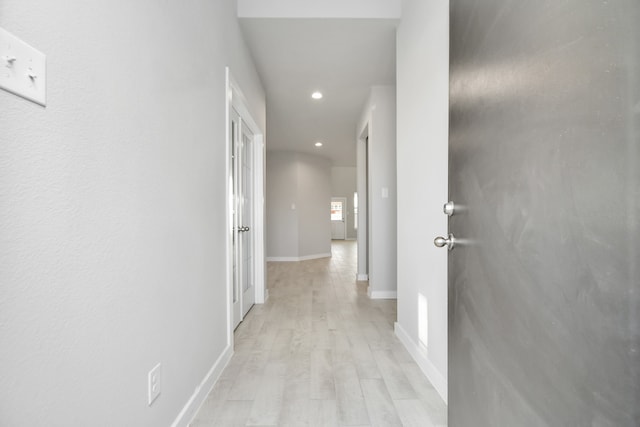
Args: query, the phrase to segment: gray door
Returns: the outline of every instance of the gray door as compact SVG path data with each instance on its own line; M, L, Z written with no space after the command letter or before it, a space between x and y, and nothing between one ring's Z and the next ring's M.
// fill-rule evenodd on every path
M451 0L450 137L450 198L457 204L448 229L459 240L449 255L449 419L450 426L640 426L640 0L571 0L555 1Z

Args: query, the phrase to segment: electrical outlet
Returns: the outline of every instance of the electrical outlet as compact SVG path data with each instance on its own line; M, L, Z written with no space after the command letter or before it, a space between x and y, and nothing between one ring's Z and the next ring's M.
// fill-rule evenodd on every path
M157 398L161 394L162 376L162 367L159 362L148 374L148 405L150 406Z

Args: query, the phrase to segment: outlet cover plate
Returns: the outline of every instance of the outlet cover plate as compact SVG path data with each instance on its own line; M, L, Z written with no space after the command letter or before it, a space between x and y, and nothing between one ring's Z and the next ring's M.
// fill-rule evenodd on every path
M0 88L34 102L43 106L46 106L46 56L12 34L1 28L0 29Z

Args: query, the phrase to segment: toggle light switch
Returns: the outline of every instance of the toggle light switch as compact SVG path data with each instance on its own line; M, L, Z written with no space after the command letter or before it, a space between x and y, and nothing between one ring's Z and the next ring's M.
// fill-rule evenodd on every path
M46 105L46 56L26 43L0 27L0 88L44 106Z
M10 56L6 55L2 57L6 64L6 67L10 68L14 66L13 65L16 59L14 56Z

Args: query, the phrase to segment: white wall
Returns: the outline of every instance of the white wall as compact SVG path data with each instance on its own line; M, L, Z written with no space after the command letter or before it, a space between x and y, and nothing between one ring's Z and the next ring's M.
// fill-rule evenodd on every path
M417 360L446 402L447 391L447 251L433 246L434 237L447 234L447 218L441 210L447 200L448 160L448 25L449 1L405 0L403 4L403 18L397 34L397 91L398 113L397 141L398 215L398 320L395 331ZM420 322L419 305L420 295L427 297L427 322ZM428 350L422 349L419 343L420 328L428 330Z
M266 176L267 188L266 198L267 212L266 224L267 234L267 260L296 260L330 256L331 252L331 233L330 212L331 186L330 163L324 158L307 154L282 151L268 151ZM296 241L292 236L298 236Z
M321 1L313 0L238 0L238 16L243 18L270 17L303 18L401 18L401 0L325 0Z
M365 105L358 129L358 137L367 129L369 139L368 146L368 159L367 178L369 183L368 206L369 211L368 238L368 261L369 295L373 298L395 298L397 274L396 265L396 218L397 214L396 193L396 95L394 87L379 86L372 88L370 96ZM358 156L358 168L363 169L363 156ZM365 144L361 138L357 144Z
M299 235L299 256L305 258L319 256L331 256L331 232L330 213L331 191L331 177L329 161L321 157L298 153L298 160L299 173L298 178L298 205Z
M356 185L357 167L349 167L335 166L331 168L331 190L332 197L345 197L347 201L345 220L346 220L346 235L347 239L355 239L357 236L357 230L355 226L354 217L353 195L356 190Z
M298 172L297 155L293 152L274 152L268 151L266 157L266 237L266 254L267 258L297 257L299 253L298 243L299 237L298 213L297 209L298 201L298 191L297 184ZM296 209L292 208L293 204Z
M234 0L175 2L134 1L46 2L34 0L5 0L0 3L0 25L47 54L48 105L45 109L0 90L0 426L171 425L220 357L228 349L225 270L225 68L228 64L249 100L254 118L265 128L264 94L240 36ZM152 406L147 406L147 373L158 361L163 364L162 394Z

